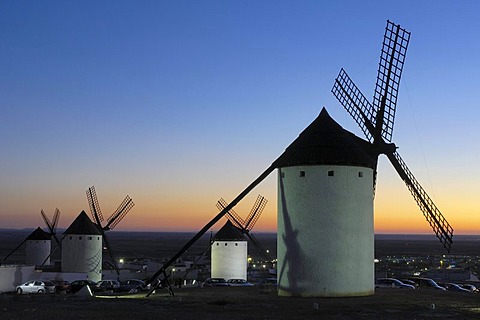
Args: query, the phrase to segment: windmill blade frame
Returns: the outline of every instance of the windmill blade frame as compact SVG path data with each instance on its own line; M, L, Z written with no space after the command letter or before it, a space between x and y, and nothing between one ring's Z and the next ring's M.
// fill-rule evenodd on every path
M268 201L265 197L259 195L256 200L256 201L249 214L246 220L245 228L248 232L249 231L251 230L258 220L266 205Z
M272 260L270 256L269 256L267 252L253 234L249 232L246 233L246 234L249 239L250 239L257 249L258 251L266 260L267 261L271 262Z
M57 228L60 216L60 212L61 213L59 209L57 208L56 207L52 223L52 228L55 235L56 231L56 227Z
M386 155L408 188L421 210L428 223L429 223L436 235L445 248L449 253L453 240L453 229L436 206L433 201L419 183L409 169L404 161L401 157L398 152L396 152Z
M387 19L387 25L385 29L384 40L382 46L378 72L373 99L373 106L377 112L376 121L377 134L389 142L391 141L393 132L393 125L395 116L398 92L401 76L410 38L410 33Z
M127 195L126 197L119 206L116 210L107 220L107 224L105 227L106 230L113 230L132 208L135 205L132 199Z
M117 265L111 246L108 239L105 234L105 230L101 228L100 229L100 230L102 234L103 240L105 243L106 248L112 261L112 263L114 267L117 274L118 280L120 277L120 272Z
M94 186L91 186L86 192L87 198L92 216L99 226L100 226L100 222L104 221L103 215L101 211L96 193Z
M58 239L56 235L56 231L61 211L57 208L56 207L54 214L53 219L51 222L50 220L42 209L41 210L41 215L50 232L50 234L54 239L57 245L61 246L61 243L59 239Z
M52 232L53 232L53 225L52 223L45 213L43 209L41 209L41 215L48 229Z
M335 81L334 85L331 91L344 108L352 117L359 126L369 141L373 142L376 112L374 108L353 82L344 69L342 67Z
M245 221L232 209L230 209L227 214L228 214L228 219L237 227L243 230L244 230ZM222 198L217 202L216 206L219 210L223 210L224 209L228 206L228 203Z

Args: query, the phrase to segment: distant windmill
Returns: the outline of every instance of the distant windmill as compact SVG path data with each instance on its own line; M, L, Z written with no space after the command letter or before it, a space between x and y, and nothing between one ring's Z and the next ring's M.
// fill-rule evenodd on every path
M256 247L259 252L265 259L267 261L271 262L272 260L251 231L254 226L258 220L266 205L268 201L263 196L259 195L250 212L246 219L244 221L233 209L229 209L227 218L233 223L233 225L240 229L243 234L247 236ZM229 204L222 198L215 204L219 210L224 210Z
M397 172L405 183L436 235L449 253L452 242L453 229L443 216L432 200L413 175L397 151L396 144L391 144L398 91L404 62L410 37L410 33L394 23L387 21L373 100L373 105L367 100L342 68L335 82L332 92L361 128L366 137L376 151L377 157L381 154L385 154L388 158ZM377 171L375 167L374 174L374 189Z
M60 215L60 211L57 207L51 222L41 208L41 214L50 232L46 232L39 227L26 238L1 261L3 263L26 242L26 264L33 264L38 266L42 266L48 262L49 264L49 259L55 248L51 251L51 239L53 236L58 246L60 243L55 235Z
M116 262L115 257L105 233L107 231L113 230L118 224L121 221L134 205L132 199L127 195L126 197L119 206L113 214L107 219L107 223L103 226L101 224L104 220L98 201L98 200L94 186L91 186L86 192L87 197L90 208L91 214L101 233L106 247L118 276L120 275Z

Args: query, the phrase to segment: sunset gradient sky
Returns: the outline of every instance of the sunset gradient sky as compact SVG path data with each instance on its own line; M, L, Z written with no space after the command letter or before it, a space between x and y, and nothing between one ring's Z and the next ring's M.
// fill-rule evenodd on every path
M29 228L44 225L39 212L42 207L51 217L57 206L62 212L59 227L67 227L82 209L87 211L86 188L95 186L104 215L109 216L128 193L136 204L116 230L197 231L217 213L215 203L222 196L229 202L272 163L325 106L332 117L345 128L364 138L355 123L330 92L340 68L344 68L367 97L372 97L386 19L391 20L412 32L399 94L393 140L404 160L458 234L479 234L480 152L479 104L480 98L479 1L66 1L1 1L0 9L0 228ZM381 156L375 203L375 229L377 233L431 233L430 228L407 189L386 158ZM256 231L276 231L276 175L275 171L235 209L241 216L247 215L258 193L270 200L256 227Z

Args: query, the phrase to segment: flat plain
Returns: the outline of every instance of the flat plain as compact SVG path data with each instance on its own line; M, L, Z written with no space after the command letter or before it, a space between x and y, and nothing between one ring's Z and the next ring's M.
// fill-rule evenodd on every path
M175 297L171 297L166 290L161 289L147 298L145 294L121 295L113 293L95 297L88 297L69 294L30 295L0 294L0 319L113 319L117 318L126 319L480 319L480 294L467 294L456 292L443 292L427 290L410 290L386 288L377 289L374 295L366 297L338 298L313 298L281 297L277 296L275 287L254 287L205 288L185 288L175 289ZM110 232L110 240L118 256L158 259L171 256L192 237L193 233L153 233L131 232ZM433 236L399 236L377 236L375 241L376 251L375 256L422 254L444 254L445 250ZM3 230L0 234L0 255L3 257L24 239L32 230ZM459 236L452 249L452 254L478 256L480 240L475 236ZM275 255L276 241L276 234L255 234L259 241ZM210 234L207 234L185 254L191 256L205 251L208 246ZM24 249L20 248L11 258L11 262L24 259Z

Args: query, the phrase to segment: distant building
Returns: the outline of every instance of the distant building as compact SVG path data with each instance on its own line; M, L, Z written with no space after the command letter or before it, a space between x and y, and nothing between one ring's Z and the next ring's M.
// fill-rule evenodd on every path
M51 241L51 235L43 230L38 226L26 239L26 250L25 248L26 256L25 261L26 265L35 265L33 266L49 265L50 263Z
M227 221L225 225L215 234L211 247L211 278L238 279L247 279L247 242L242 232L229 221Z

